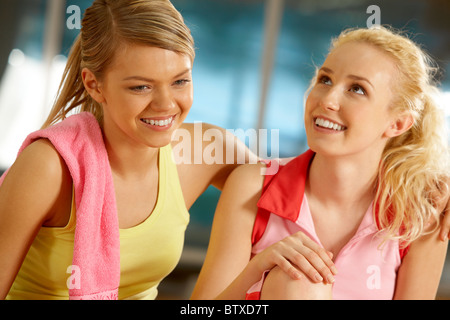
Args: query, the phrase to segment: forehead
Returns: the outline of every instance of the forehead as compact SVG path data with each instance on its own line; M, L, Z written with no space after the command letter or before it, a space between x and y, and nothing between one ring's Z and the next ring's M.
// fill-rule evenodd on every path
M324 63L323 66L329 68L335 72L342 75L357 75L367 78L373 83L391 81L397 73L397 70L394 59L387 53L378 48L373 45L366 43L353 41L348 43L343 44L331 51Z
M173 51L151 46L134 44L125 44L120 46L116 52L109 69L111 73L126 75L130 74L137 75L135 74L145 75L153 77L162 76L170 76L174 74L178 74L182 71L189 70L192 68L192 63L190 57L187 55L178 53Z

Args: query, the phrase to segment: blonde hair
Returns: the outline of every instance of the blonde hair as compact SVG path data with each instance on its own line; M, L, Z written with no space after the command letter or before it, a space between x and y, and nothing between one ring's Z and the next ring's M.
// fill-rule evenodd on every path
M116 51L123 43L148 45L165 49L189 56L193 62L195 55L194 42L189 30L182 17L169 0L95 0L91 6L85 12L82 22L82 28L71 49L58 92L57 98L49 115L42 128L47 127L65 118L70 111L75 110L92 112L101 124L103 116L102 107L86 92L81 76L82 68L88 68L97 78L101 80L105 72L112 62Z
M362 42L372 45L391 56L394 60L398 70L397 85L394 91L396 95L390 110L396 114L409 113L414 117L414 124L411 129L399 136L390 139L383 152L376 183L376 194L374 206L378 211L377 219L380 230L386 231L386 239L399 239L406 245L425 233L432 222L435 228L439 226L440 214L435 207L435 196L444 192L448 192L449 166L449 155L444 112L439 108L435 99L438 90L434 82L434 76L437 70L433 65L432 59L416 44L406 36L390 28L381 26L376 28L364 29L348 29L342 32L332 43L331 50L349 42Z

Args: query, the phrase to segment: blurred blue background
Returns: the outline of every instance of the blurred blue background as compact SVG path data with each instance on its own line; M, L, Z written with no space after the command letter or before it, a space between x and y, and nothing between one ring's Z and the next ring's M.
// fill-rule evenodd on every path
M173 5L181 12L195 39L197 51L193 74L195 87L194 105L188 117L187 122L203 121L230 129L279 129L279 157L287 157L297 155L306 149L306 140L303 127L303 96L316 66L323 62L331 39L347 27L365 27L373 13L366 10L371 4L380 7L381 24L387 24L411 32L414 40L422 45L438 63L442 70L440 77L443 106L446 111L447 122L450 123L450 0L211 0L172 0ZM9 167L14 160L19 146L28 133L39 128L51 108L70 47L80 30L68 28L67 22L77 13L66 9L71 5L77 5L83 13L93 0L0 0L0 172ZM186 248L180 266L161 287L162 297L183 298L188 296L204 255L208 240L210 227L219 192L211 186L191 209L191 222L186 233ZM450 295L450 271L445 271L440 296Z

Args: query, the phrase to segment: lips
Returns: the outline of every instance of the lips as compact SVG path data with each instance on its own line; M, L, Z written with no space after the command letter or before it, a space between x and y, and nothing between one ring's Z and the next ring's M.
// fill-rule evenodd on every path
M336 131L343 131L347 129L348 128L339 123L332 121L332 120L319 117L315 117L317 118L314 118L314 124L318 127L319 127Z

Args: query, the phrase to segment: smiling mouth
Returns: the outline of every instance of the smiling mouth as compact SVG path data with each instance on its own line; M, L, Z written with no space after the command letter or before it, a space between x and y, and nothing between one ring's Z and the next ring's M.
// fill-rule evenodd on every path
M347 129L348 128L344 126L326 119L320 118L318 117L314 119L314 124L318 127L324 128L336 131L343 131Z
M155 126L162 127L170 125L173 121L175 116L171 116L171 117L163 119L149 119L145 118L139 119L143 122L150 125Z

